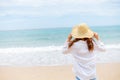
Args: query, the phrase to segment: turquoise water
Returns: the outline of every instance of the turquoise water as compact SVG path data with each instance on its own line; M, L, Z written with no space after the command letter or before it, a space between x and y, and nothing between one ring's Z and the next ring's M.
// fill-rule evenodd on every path
M0 31L0 46L1 48L18 47L32 47L47 46L52 46L50 45L58 46L63 44L67 36L71 31L72 28L51 28L47 29L42 29L26 30L21 30L5 31ZM102 41L106 44L120 44L120 26L107 26L105 27L91 27L92 30L98 32L100 36Z
M71 28L51 28L49 29L45 29L27 30L23 30L5 31L0 31L0 67L1 65L3 66L7 65L8 66L33 66L50 65L59 65L70 64L72 63L72 59L71 55L66 55L62 54L62 47L66 39L66 38L71 31ZM97 59L96 61L101 63L116 62L120 62L120 26L107 26L105 27L91 27L93 31L98 32L102 41L105 43L106 51L107 52L101 53L96 53L97 57Z

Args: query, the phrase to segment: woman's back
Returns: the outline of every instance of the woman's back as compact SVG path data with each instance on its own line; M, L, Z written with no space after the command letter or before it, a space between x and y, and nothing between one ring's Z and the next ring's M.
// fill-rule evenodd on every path
M68 44L70 43L66 42L64 46L63 51L64 54L71 53L73 57L74 61L73 62L73 70L76 75L82 79L80 80L87 80L96 76L95 73L96 75L96 65L95 67L96 61L95 63L96 59L95 61L96 57L95 52L98 51L104 51L105 49L103 43L99 41L93 42L95 41L92 41L94 46L94 50L90 52L88 49L87 42L82 40L80 40L76 42L69 48L68 49Z

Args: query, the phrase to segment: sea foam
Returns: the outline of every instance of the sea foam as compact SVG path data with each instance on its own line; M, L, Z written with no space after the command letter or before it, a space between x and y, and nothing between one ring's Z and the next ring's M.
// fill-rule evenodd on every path
M62 54L62 47L64 46L48 46L44 47L24 47L8 48L0 48L0 66L6 66L4 65L9 66L34 66L51 65L58 65L71 64L72 62L72 57L69 53L69 55L66 55ZM118 45L114 44L116 45L106 45L107 50L106 52L102 54L96 53L97 55L97 62L103 62L101 63L108 62L120 62L120 57L119 59L120 53L119 55L120 51L120 47L119 43Z
M0 48L0 53L25 53L28 52L26 53L37 52L48 52L57 51L61 51L63 46L47 46L45 47L22 47L8 48ZM120 44L109 44L111 45L106 45L105 48L109 50L110 49L120 49Z

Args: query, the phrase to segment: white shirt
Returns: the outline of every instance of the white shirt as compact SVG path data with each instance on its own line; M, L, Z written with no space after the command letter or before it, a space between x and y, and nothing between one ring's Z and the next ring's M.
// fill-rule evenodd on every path
M79 40L81 41L75 42L68 50L68 42L65 42L63 49L63 52L64 54L71 53L74 59L73 66L73 72L74 72L76 76L80 78L80 80L89 80L95 78L96 78L96 59L95 61L96 57L95 52L98 51L105 51L104 44L100 41L93 41L94 47L94 48L93 52L89 52L86 41L85 41Z

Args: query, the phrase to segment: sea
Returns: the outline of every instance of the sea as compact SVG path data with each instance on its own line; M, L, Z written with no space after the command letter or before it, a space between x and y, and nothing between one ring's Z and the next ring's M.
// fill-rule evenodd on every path
M62 52L62 48L64 43L67 38L68 35L71 31L72 27L61 27L59 28L47 28L37 29L19 30L12 30L0 31L0 66L46 66L61 65L72 64L73 59L71 55L72 54L64 55ZM120 26L93 26L95 27L91 27L91 29L99 34L100 38L101 41L104 42L106 50L106 52L102 53L96 53L97 57L96 62L99 63L115 63L120 62Z

